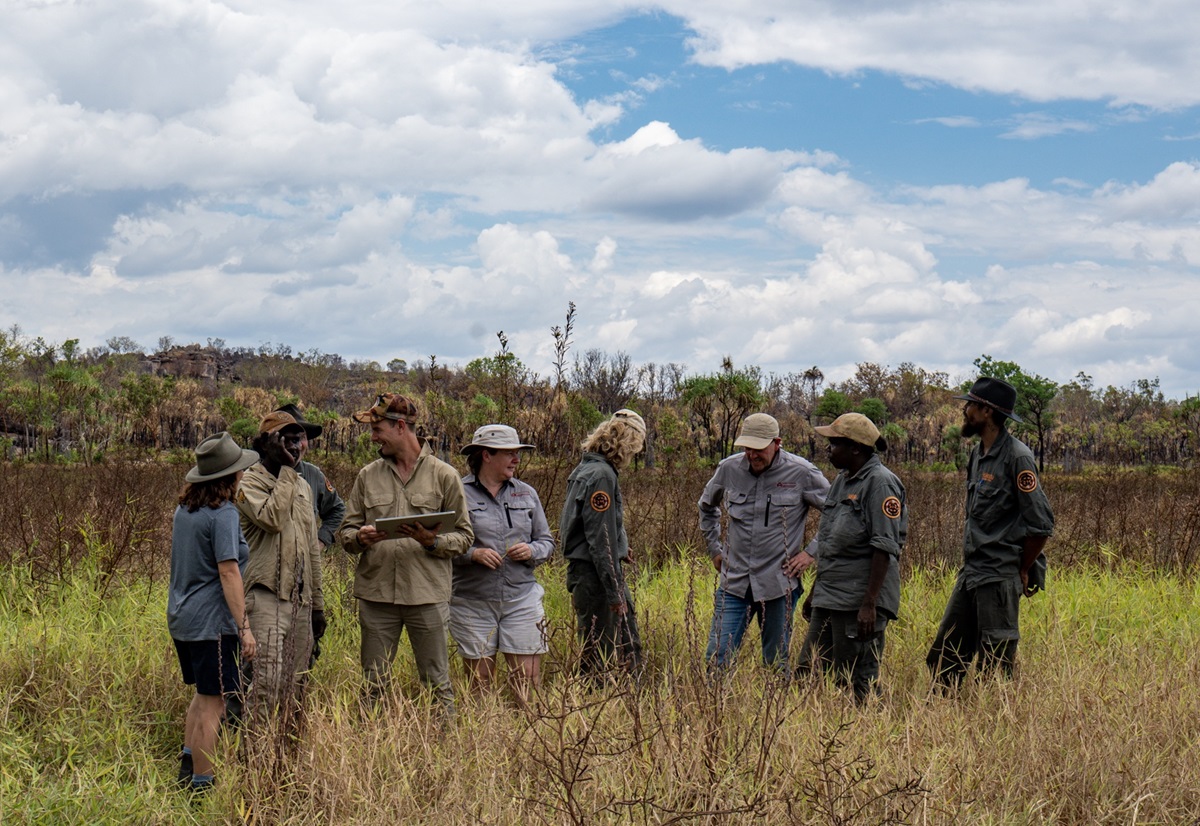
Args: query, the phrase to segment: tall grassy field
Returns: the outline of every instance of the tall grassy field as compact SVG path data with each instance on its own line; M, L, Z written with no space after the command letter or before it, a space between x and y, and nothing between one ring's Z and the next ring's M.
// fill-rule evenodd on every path
M757 635L749 632L738 667L722 680L707 680L702 659L715 575L690 549L678 548L675 561L640 571L635 592L649 667L640 690L619 681L591 692L570 674L576 652L569 601L559 564L541 568L552 634L544 685L530 711L519 711L502 694L470 700L461 684L459 724L443 733L420 690L404 644L396 666L395 696L377 717L359 711L358 633L345 559L332 555L326 563L330 631L311 679L305 735L298 741L269 736L253 743L224 739L216 791L197 803L172 788L189 691L181 684L165 623L165 586L153 577L104 577L95 556L55 587L33 587L28 565L0 572L0 819L4 823L488 823L670 823L1193 824L1200 815L1200 592L1189 578L1117 561L1054 571L1048 592L1024 604L1020 671L1015 681L975 681L956 697L932 695L923 661L951 583L950 575L919 567L905 575L901 620L889 630L880 699L859 709L836 687L819 683L782 684L757 665Z

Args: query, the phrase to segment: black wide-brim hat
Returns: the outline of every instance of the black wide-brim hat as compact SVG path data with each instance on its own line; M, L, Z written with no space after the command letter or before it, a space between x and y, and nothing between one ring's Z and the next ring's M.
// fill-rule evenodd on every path
M294 419L296 424L300 425L303 429L307 437L310 441L319 437L323 432L323 426L312 423L305 420L297 405L289 403L276 409L276 412L281 412L289 414Z
M1000 379L988 377L979 377L965 395L955 395L953 399L974 402L985 405L1000 412L1017 423L1024 422L1014 411L1017 398L1017 391L1012 385Z

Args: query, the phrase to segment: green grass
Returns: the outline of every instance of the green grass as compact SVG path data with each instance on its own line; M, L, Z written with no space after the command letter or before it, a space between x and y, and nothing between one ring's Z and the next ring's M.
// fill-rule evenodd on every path
M378 717L364 717L358 707L357 631L346 566L333 559L327 567L330 631L310 685L306 735L299 743L223 741L218 789L196 804L171 789L189 691L182 685L165 624L165 587L147 580L109 586L102 600L96 580L85 574L51 591L33 589L19 569L0 574L0 816L3 823L512 823L750 823L765 818L783 823L1190 823L1200 816L1200 589L1191 581L1130 568L1053 571L1050 590L1023 605L1020 673L1014 682L974 681L956 698L931 695L923 659L951 584L950 576L917 570L905 581L901 620L889 628L881 700L860 711L832 685L780 685L757 665L758 635L750 631L739 664L724 682L706 680L702 659L715 576L705 559L643 573L635 589L649 666L645 689L589 692L570 675L576 645L561 566L542 568L553 640L536 709L526 715L500 697L460 698L460 724L442 735L429 705L420 695L411 658L402 644L394 700Z

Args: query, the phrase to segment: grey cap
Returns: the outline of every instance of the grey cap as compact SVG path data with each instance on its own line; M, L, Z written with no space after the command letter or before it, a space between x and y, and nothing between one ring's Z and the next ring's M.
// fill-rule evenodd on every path
M735 447L747 447L757 450L764 449L780 435L779 425L776 419L768 414L762 413L756 413L748 416L742 422L738 436L734 442Z
M197 447L195 452L197 463L185 476L187 482L196 483L220 478L248 468L259 460L259 454L255 451L240 448L229 433L224 431L218 434L204 439Z
M466 454L478 449L485 448L496 450L519 449L533 449L533 445L520 442L519 436L514 428L501 424L489 424L479 427L475 432L471 441L461 449L461 453Z

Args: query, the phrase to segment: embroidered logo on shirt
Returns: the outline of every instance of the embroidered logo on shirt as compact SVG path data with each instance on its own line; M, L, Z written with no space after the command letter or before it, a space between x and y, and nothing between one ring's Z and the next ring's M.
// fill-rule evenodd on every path
M244 492L240 487L236 494L236 501L240 503L245 503L246 499Z
M335 493L334 488L327 478L325 484L327 491L331 493Z
M1031 470L1022 470L1017 477L1017 486L1020 491L1024 493L1030 493L1037 489L1038 483L1036 474Z
M994 474L986 472L982 472L981 475L982 480L988 482L992 482L995 478Z
M847 495L848 502L849 501L857 501L858 497L858 493L852 493Z
M775 487L782 488L788 488L788 489L797 487L797 483L793 482L778 482Z
M611 505L611 498L605 491L597 491L590 497L590 504L593 510L601 513L607 511Z
M902 504L898 497L894 496L888 496L882 503L882 511L887 518L892 519L898 519L902 511Z

